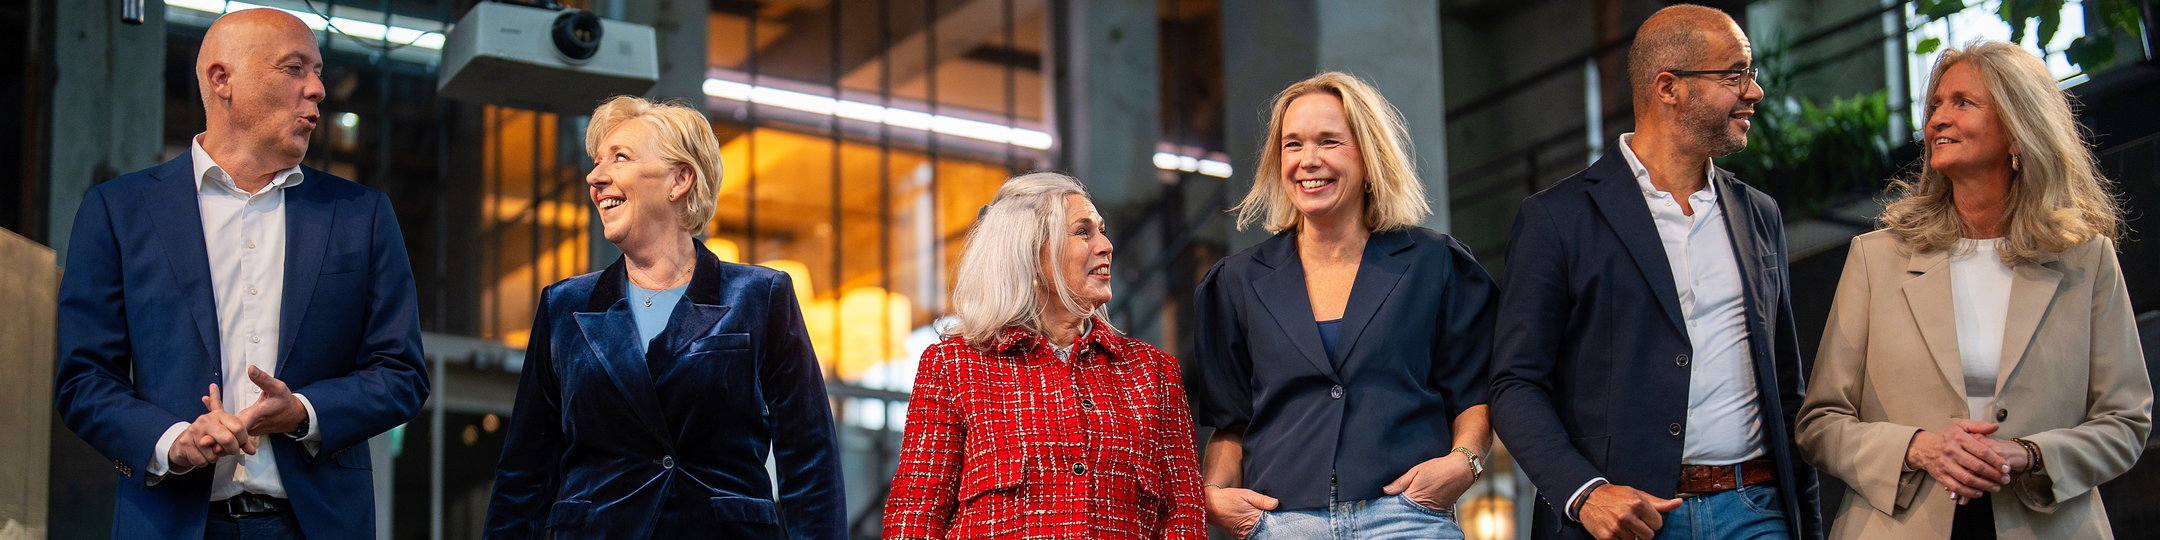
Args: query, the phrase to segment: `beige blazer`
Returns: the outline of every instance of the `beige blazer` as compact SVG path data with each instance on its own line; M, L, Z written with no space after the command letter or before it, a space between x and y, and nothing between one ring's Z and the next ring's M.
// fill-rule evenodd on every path
M1918 430L1942 430L1966 415L1947 252L1916 253L1884 230L1853 239L1796 428L1805 459L1849 485L1842 507L1835 511L1830 538L1946 538L1956 506L1925 471L1904 471L1904 454ZM1995 437L2024 439L2040 447L2045 474L2020 473L2003 490L1975 502L1992 506L2000 539L2108 538L2112 535L2096 486L2132 468L2151 429L2152 392L2112 241L2098 237L2074 248L2014 267L2009 316L2002 341L2005 364L1998 374L1996 418L1980 419L2002 424Z

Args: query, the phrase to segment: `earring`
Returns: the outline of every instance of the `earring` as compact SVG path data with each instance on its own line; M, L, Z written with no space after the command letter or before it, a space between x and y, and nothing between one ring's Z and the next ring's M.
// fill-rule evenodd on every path
M2010 166L2013 171L2019 171L2021 168L2021 163L2017 154L2012 154L2010 157Z

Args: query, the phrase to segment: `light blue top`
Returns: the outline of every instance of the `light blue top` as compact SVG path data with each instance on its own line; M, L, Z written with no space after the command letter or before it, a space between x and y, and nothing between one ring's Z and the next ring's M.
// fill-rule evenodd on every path
M640 337L638 341L641 353L645 352L650 342L663 331L676 305L686 291L688 284L663 290L647 289L628 282L626 275L626 290L630 292L626 296Z

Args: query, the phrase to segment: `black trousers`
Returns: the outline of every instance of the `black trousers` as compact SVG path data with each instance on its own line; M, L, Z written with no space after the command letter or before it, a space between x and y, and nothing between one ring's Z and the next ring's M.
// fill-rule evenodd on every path
M1990 498L1984 498L1956 507L1951 530L1950 540L1992 540L1996 538L1996 531Z

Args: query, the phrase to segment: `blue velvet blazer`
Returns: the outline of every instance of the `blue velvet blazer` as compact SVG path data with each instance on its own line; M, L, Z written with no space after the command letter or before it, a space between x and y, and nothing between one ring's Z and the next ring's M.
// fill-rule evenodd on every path
M642 355L625 291L626 271L621 259L603 271L566 279L543 290L486 522L487 538L682 538L843 538L844 496L831 411L790 279L784 273L761 267L723 263L700 247L693 278L662 331ZM777 465L779 494L776 498L764 464L769 452Z

